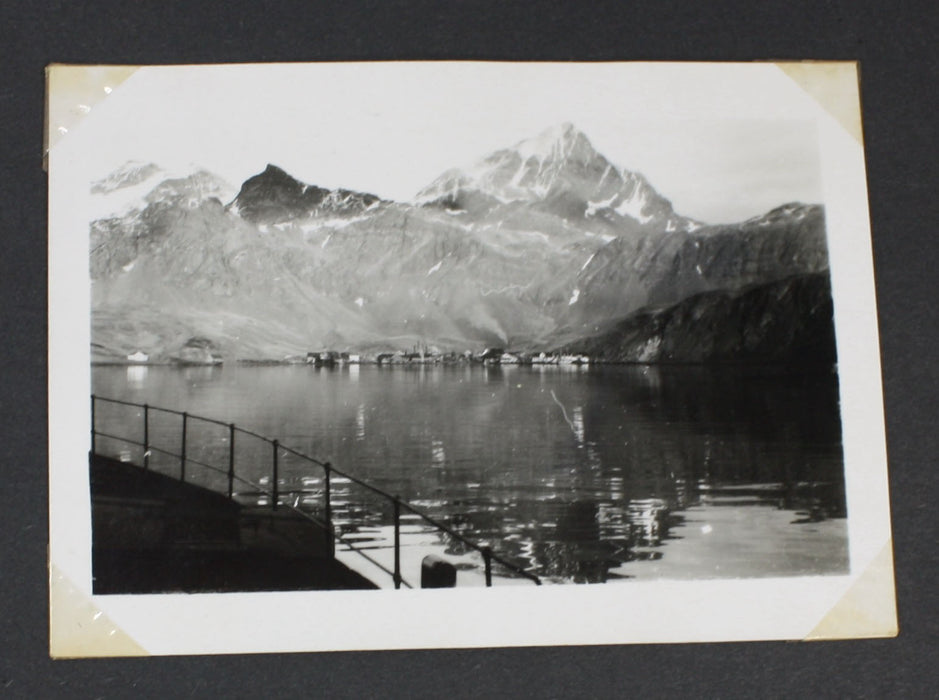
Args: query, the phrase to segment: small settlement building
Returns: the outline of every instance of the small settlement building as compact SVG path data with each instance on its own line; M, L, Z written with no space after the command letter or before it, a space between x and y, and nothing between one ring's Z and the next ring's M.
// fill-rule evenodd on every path
M505 352L504 348L488 347L476 356L476 360L485 364L493 365L501 363L501 359Z

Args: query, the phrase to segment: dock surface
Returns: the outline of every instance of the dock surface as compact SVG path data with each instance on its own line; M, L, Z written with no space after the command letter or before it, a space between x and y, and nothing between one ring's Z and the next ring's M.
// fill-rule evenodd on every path
M329 555L325 528L287 508L277 509L242 505L218 493L127 463L94 454L89 457L92 510L92 548L93 590L94 594L237 592L299 590L374 589L376 585Z

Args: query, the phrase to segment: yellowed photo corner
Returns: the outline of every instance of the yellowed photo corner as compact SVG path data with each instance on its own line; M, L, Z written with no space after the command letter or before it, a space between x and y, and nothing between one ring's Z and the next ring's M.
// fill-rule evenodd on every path
M776 66L806 92L852 136L859 144L863 144L859 92L859 80L858 63L851 61L805 61L803 62L775 62Z
M893 566L892 540L888 540L883 548L866 569L805 639L805 641L858 638L897 637L898 627Z
M55 658L104 657L125 656L148 656L148 652L126 633L114 624L112 620L97 608L93 601L52 564L50 568L50 657Z
M81 65L52 64L46 67L46 126L44 133L43 166L47 170L47 154L52 147L72 129L102 101L137 70L140 66L116 65L87 66Z

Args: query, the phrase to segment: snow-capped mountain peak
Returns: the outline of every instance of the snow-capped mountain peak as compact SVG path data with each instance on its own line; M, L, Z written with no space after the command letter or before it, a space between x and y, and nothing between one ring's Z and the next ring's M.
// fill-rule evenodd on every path
M161 168L155 164L132 160L125 163L104 177L92 183L90 190L91 194L108 194L118 190L139 185L163 172Z
M234 188L220 177L203 169L185 172L172 172L154 163L144 163L137 161L128 161L104 177L91 184L88 202L88 221L126 216L135 210L141 211L154 204L167 203L180 204L191 208L210 198L226 201L234 195Z
M523 160L527 161L532 158L542 161L549 159L558 160L575 159L585 161L590 160L599 156L585 135L570 122L566 122L546 129L534 137L518 142L511 150L516 151Z
M439 206L485 215L504 204L525 203L567 218L590 219L618 227L634 228L655 225L667 231L689 231L698 224L675 213L669 201L660 195L642 174L616 166L594 148L587 136L570 123L563 123L544 130L534 137L496 151L467 167L447 171L416 195L415 204Z
M609 164L603 156L596 152L585 135L568 122L545 130L535 137L521 141L510 147L498 150L468 166L447 171L417 195L416 200L419 204L458 198L460 193L474 191L500 202L522 201L531 202L546 199L557 186L563 188L573 183L563 181L566 170L605 169ZM577 174L569 173L568 181Z

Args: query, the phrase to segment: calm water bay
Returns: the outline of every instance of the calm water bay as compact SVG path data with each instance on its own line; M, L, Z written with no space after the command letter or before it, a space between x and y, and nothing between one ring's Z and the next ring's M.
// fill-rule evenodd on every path
M94 393L210 417L265 435L401 497L475 541L490 543L495 551L551 582L598 582L637 578L690 578L845 573L848 567L843 468L835 374L794 375L756 368L606 366L585 368L460 365L456 366L315 368L311 366L231 367L93 367ZM386 552L391 507L341 478L332 485L335 522L350 540ZM322 509L322 471L283 454L279 474L287 499L317 513ZM207 464L228 465L228 430L190 419L186 454ZM479 560L458 543L409 521L411 541L420 552L436 550L478 573ZM237 438L237 475L256 482L270 483L271 446ZM141 411L100 404L96 413L98 431L141 438ZM179 452L180 417L151 411L150 444L170 452ZM186 477L224 489L224 476L189 463ZM99 447L137 461L133 448L102 438ZM153 467L175 474L179 462L154 452Z

